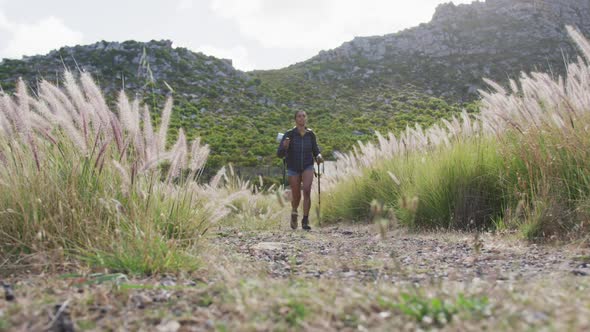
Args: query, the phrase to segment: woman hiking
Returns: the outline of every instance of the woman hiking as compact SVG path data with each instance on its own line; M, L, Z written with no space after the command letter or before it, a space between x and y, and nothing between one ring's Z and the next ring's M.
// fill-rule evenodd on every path
M286 158L287 164L287 173L292 195L291 229L296 229L298 225L298 208L301 198L301 188L304 195L302 226L303 230L311 230L309 223L309 213L311 205L311 191L314 174L314 159L318 164L323 162L317 142L315 133L310 129L306 127L307 115L305 111L297 111L294 115L296 126L285 133L278 147L277 155L282 158Z

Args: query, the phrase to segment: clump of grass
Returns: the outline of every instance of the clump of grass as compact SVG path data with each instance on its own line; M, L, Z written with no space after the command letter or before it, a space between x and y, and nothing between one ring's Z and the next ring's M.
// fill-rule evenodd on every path
M400 213L400 219L408 225L416 227L466 229L476 229L489 227L502 210L502 188L497 175L502 168L502 160L496 151L497 145L492 141L479 141L473 142L457 143L443 150L435 151L424 157L424 161L413 165L414 169L412 181L408 181L400 188L405 197L415 198L416 202L412 204L402 200L398 206Z
M587 234L589 230L587 223L590 192L590 159L587 152L590 148L590 103L589 94L590 67L581 58L577 63L569 64L566 79L552 77L542 73L523 74L518 82L510 80L510 91L494 82L487 81L496 92L482 92L481 113L475 119L465 114L425 130L419 127L407 129L400 137L378 135L378 143L359 144L355 150L345 155L340 155L335 172L328 175L326 188L328 192L322 208L325 222L334 222L342 219L359 220L368 218L370 203L374 198L393 208L402 223L415 227L469 229L473 228L500 227L520 228L526 238L533 239L560 238ZM580 47L586 60L590 62L590 43L576 30L569 26L570 35Z
M293 299L291 299L287 304L287 311L284 318L289 325L293 327L298 326L303 322L308 314L308 311L304 303L298 301Z
M360 176L351 175L348 180L343 180L332 190L328 193L323 213L328 221L343 219L354 219L361 220L369 217L371 200L377 200L392 208L396 217L404 225L419 228L447 228L470 229L489 227L503 208L502 189L497 174L502 168L502 159L493 140L481 141L475 142L460 142L429 151L429 153L413 152L401 157L384 160L366 168Z
M566 79L555 78L543 73L522 74L519 81L511 81L509 90L504 88L493 82L488 82L496 92L492 93L482 92L483 96L481 117L487 131L493 134L500 143L501 150L505 157L507 190L511 197L511 205L515 206L522 201L524 220L506 220L506 224L520 225L525 236L531 239L561 237L570 235L577 236L588 232L588 228L583 225L589 213L586 208L590 190L590 174L588 150L590 146L589 124L590 120L590 101L587 97L590 92L587 82L590 77L590 67L581 57L577 63L568 64ZM568 31L581 50L586 61L590 61L590 49L588 41L575 29L568 27Z
M87 73L82 73L79 81L69 72L65 72L65 91L43 80L33 98L21 80L15 97L2 94L0 108L0 255L14 261L22 254L55 250L65 251L67 259L83 256L86 261L120 271L143 273L175 271L181 268L192 268L195 264L189 253L208 226L227 214L222 202L211 204L206 195L207 189L197 185L195 180L206 161L209 149L197 140L189 145L181 129L178 138L169 149L165 146L173 100L168 100L162 112L162 120L157 132L153 127L149 110L137 101L130 102L123 92L119 96L116 113L110 110L98 88ZM161 174L161 163L169 163L167 174Z
M462 294L458 294L455 300L447 300L436 297L427 297L420 294L402 293L397 301L391 301L381 297L378 298L379 305L384 308L398 310L404 314L415 319L416 322L426 326L432 325L441 327L451 322L454 316L461 314L476 315L484 315L488 309L488 299L485 297L466 297Z

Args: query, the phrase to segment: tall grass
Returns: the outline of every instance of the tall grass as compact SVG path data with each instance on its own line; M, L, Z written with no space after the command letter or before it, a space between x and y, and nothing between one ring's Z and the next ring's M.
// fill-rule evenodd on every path
M66 72L64 89L43 81L32 97L21 80L15 96L3 94L0 101L0 255L15 262L21 255L42 252L64 252L66 260L79 257L93 264L127 272L151 273L195 267L197 262L194 250L199 238L209 226L229 213L225 199L210 200L212 188L198 185L195 181L207 158L209 149L197 140L189 146L181 129L177 140L169 149L166 143L172 100L167 101L161 115L162 121L156 134L148 107L141 107L138 101L130 102L123 91L119 96L116 112L110 110L99 89L87 73L82 73L78 82L72 73ZM163 162L169 165L167 173L161 175Z
M493 140L481 138L476 142L459 142L425 152L409 152L404 155L375 162L371 167L366 167L360 175L350 177L335 185L327 194L328 198L322 213L327 221L344 220L362 220L369 217L371 201L375 200L383 202L395 211L398 219L408 226L419 228L458 228L465 229L486 227L496 219L503 206L502 189L498 175L502 168L502 157L497 151L498 144Z
M338 171L328 177L329 189L322 213L326 222L342 219L362 219L368 216L370 202L375 198L395 209L398 218L407 225L418 227L447 227L463 229L473 227L519 227L527 238L588 234L587 223L590 187L590 68L586 61L590 61L590 43L575 29L568 27L569 34L579 46L585 59L579 58L577 63L569 64L566 78L556 78L544 73L522 74L518 81L510 80L510 88L506 89L495 82L487 81L494 92L482 92L482 113L472 119L466 114L426 130L409 128L398 138L391 134L386 137L378 136L378 144L360 144L356 151L340 156L337 166Z

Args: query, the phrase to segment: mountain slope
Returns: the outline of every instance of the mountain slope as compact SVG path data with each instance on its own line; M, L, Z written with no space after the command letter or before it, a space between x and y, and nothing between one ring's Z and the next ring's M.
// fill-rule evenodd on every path
M358 37L333 50L323 51L307 61L293 65L286 72L299 72L311 81L328 83L336 89L342 84L360 87L388 86L394 89L402 89L409 83L419 91L454 101L474 100L478 97L477 90L483 86L482 76L505 83L508 76L515 77L521 71L550 69L559 74L564 71L564 59L576 53L574 45L570 40L565 29L566 24L576 26L586 35L590 34L590 2L583 0L489 0L466 5L443 4L438 6L431 22L393 34L371 37Z

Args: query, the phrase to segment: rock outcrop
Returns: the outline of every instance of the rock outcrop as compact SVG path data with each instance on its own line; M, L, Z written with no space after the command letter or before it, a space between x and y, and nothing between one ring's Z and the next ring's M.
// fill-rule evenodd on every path
M451 3L438 5L431 22L385 36L358 37L335 49L321 52L315 57L297 66L307 68L312 78L323 80L359 80L367 82L387 82L394 86L409 83L435 95L468 99L476 97L476 90L482 86L481 76L504 81L507 76L516 76L520 70L545 69L549 68L558 73L564 69L564 57L575 55L576 51L566 32L565 25L575 26L585 34L590 34L590 2L586 0L489 0L470 4L455 5Z

